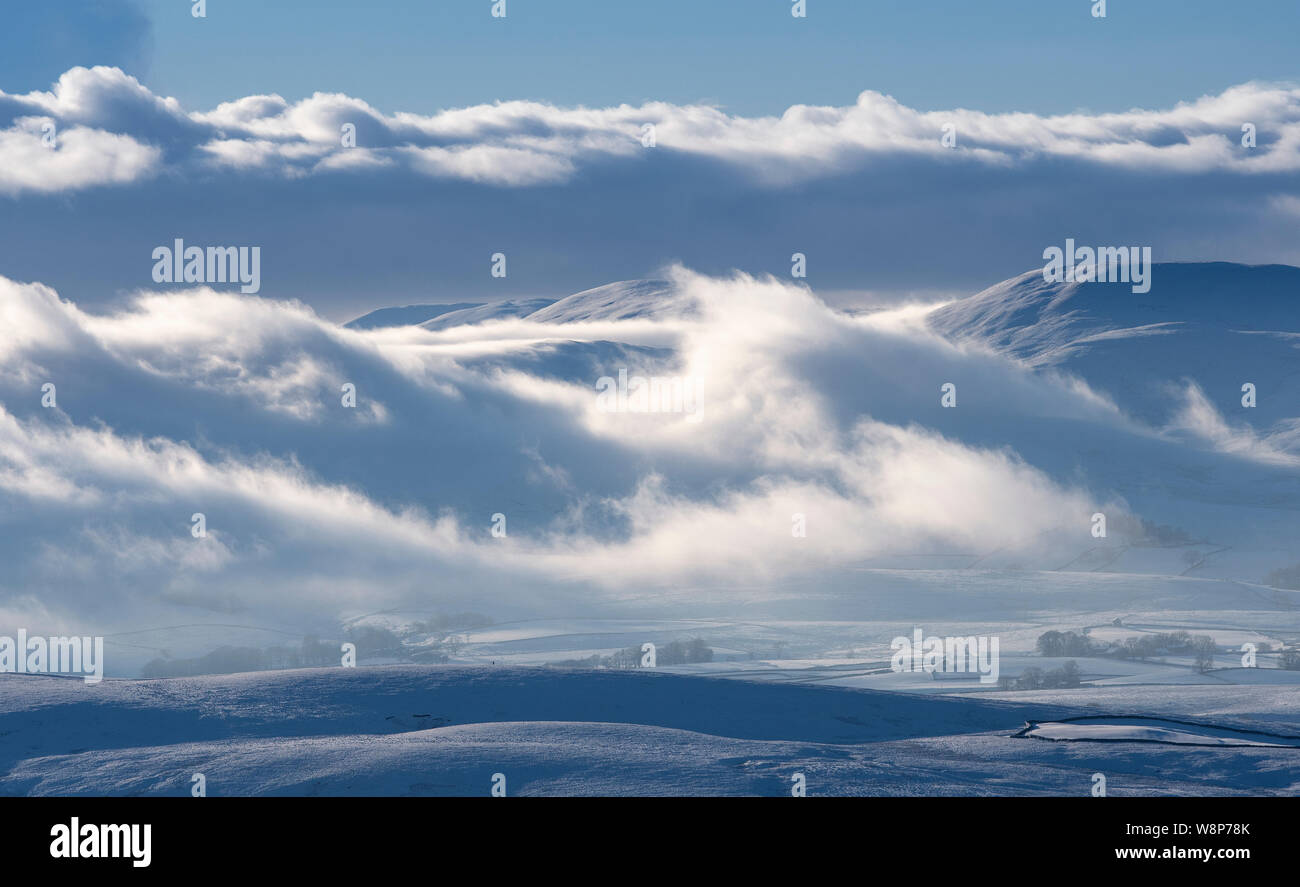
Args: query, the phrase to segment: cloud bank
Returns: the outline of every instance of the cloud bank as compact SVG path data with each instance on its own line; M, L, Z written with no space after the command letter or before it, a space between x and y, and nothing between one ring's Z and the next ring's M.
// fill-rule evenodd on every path
M536 102L510 101L420 115L403 112L387 115L357 97L320 93L292 104L278 95L248 96L207 111L187 111L171 98L157 96L118 68L69 69L49 91L0 96L0 111L11 118L0 142L0 169L24 168L25 175L0 177L0 189L11 194L29 190L57 191L128 182L173 169L193 176L206 166L293 176L394 166L421 175L509 187L565 183L584 169L611 162L634 163L650 148L707 158L745 172L767 186L780 187L856 169L885 157L924 156L933 162L1007 166L1046 156L1075 159L1117 168L1191 174L1225 170L1238 174L1294 172L1300 168L1300 88L1250 83L1166 109L1095 115L989 114L967 109L920 112L877 92L864 91L852 107L793 106L779 117L744 118L707 105L683 106L653 102L638 107L562 108ZM45 152L32 120L50 121L66 132L67 146ZM1243 126L1254 127L1256 146L1243 147ZM71 164L82 168L79 176L60 172Z
M686 584L770 583L794 576L834 575L877 555L1010 552L1045 565L1085 545L1089 516L1111 498L1034 466L1008 447L966 442L962 424L943 426L937 392L946 377L1000 388L1001 411L1111 427L1120 420L1104 400L1053 379L1035 380L1001 357L953 347L918 325L912 310L855 318L830 309L806 288L742 275L718 280L675 269L673 311L657 318L540 322L517 319L433 332L416 326L354 332L323 320L305 305L206 289L142 293L114 312L89 314L43 285L0 280L0 319L10 331L0 352L0 497L5 507L3 606L58 627L125 625L228 614L285 625L328 624L346 614L406 602L503 611L576 598L589 602ZM697 413L602 409L596 382L621 370L649 377L698 379L701 393ZM505 515L505 535L491 532L496 514ZM202 513L206 535L193 535L194 515ZM348 383L355 385L356 407L343 403Z

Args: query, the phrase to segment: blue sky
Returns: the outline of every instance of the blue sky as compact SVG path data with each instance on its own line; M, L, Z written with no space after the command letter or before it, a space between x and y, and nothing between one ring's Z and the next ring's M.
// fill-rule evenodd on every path
M1091 17L1091 0L1002 0L990 4L962 0L809 0L806 19L792 19L788 0L658 0L649 3L602 0L508 0L506 20L492 19L489 0L381 0L362 4L332 0L208 0L206 20L192 18L189 0L72 0L66 3L29 4L6 14L19 23L0 36L0 87L9 93L45 88L71 65L118 64L159 94L176 96L189 108L208 108L236 96L276 92L292 100L321 89L363 97L381 110L422 112L511 98L600 106L658 100L677 103L714 102L745 116L778 113L793 103L847 105L865 88L886 93L917 109L964 107L1055 113L1163 106L1250 80L1295 80L1300 74L1294 36L1300 28L1300 5L1290 0L1263 0L1242 5L1209 0L1110 0L1104 21Z

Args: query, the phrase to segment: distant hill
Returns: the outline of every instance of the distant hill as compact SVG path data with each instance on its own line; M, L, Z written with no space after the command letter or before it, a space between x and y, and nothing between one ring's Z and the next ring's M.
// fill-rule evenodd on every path
M556 300L547 298L536 298L532 299L508 300L487 303L446 313L419 324L427 329L438 330L455 326L476 324L492 320L526 317L555 303Z
M376 309L343 325L348 328L361 330L420 324L448 313L479 307L482 303L465 302L444 304L424 304Z
M1219 410L1262 431L1296 414L1300 398L1300 268L1280 265L1250 266L1227 263L1155 264L1150 293L1134 294L1126 283L1047 283L1039 270L1028 272L931 312L930 327L954 340L978 342L1036 367L1068 370L1113 398L1130 415L1161 424L1183 403L1170 393L1193 381ZM1258 391L1257 408L1241 409L1242 384L1252 382Z

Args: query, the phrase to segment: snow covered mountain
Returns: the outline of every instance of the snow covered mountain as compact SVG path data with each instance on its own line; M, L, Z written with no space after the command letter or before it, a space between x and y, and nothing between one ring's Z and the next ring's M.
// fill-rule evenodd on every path
M1115 399L1124 411L1151 423L1168 423L1185 404L1180 394L1192 385L1221 411L1265 434L1273 428L1282 436L1295 431L1300 398L1300 269L1288 266L1246 266L1223 263L1157 264L1152 272L1155 285L1149 294L1135 294L1123 283L1047 283L1040 272L1030 272L943 307L928 315L932 328L954 339L980 342L1034 366L1069 371ZM1256 407L1241 409L1242 384L1256 385Z
M453 326L475 324L493 320L526 317L554 303L555 299L539 298L537 299L505 300L468 307L442 314L420 324L426 329L437 330Z
M688 307L668 280L649 279L615 282L580 292L559 300L551 305L527 316L529 320L542 323L570 323L600 320L620 320L664 317L688 312Z
M402 326L424 323L444 315L482 307L482 303L465 303L433 304L383 308L377 309L354 319L345 324L346 328L363 330Z
M603 320L647 319L689 313L689 309L677 297L670 281L650 279L622 281L604 285L556 300L547 298L513 299L482 303L453 303L441 305L420 305L377 309L345 324L349 329L371 329L396 326L417 325L436 331L456 326L471 325L497 320L520 318L539 323L569 323Z

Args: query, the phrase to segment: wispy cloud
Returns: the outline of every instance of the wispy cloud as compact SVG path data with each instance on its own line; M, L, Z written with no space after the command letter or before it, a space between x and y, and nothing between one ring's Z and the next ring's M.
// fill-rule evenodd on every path
M1246 423L1230 424L1210 401L1195 382L1187 384L1182 393L1183 402L1167 429L1192 435L1221 452L1265 464L1284 466L1300 466L1300 425L1290 419L1284 427L1269 433L1260 433Z

